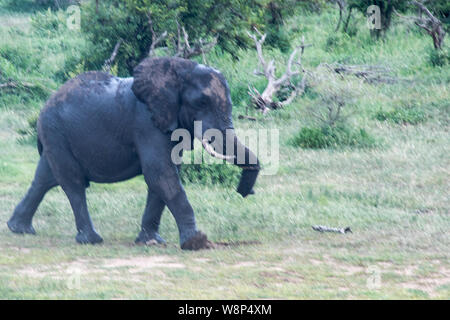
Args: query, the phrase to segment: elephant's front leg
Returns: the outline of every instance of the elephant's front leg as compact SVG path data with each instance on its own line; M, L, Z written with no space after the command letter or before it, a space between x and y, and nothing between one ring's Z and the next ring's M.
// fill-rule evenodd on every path
M173 215L176 221L178 227L180 240L181 248L187 250L197 250L210 247L210 244L205 234L197 229L194 213L193 209L188 200L183 187L181 184L176 167L170 162L159 162L159 164L152 163L145 166L144 171L144 176L149 188L149 192L153 192L163 200Z
M138 236L135 241L138 244L149 244L153 240L160 244L165 244L165 240L160 236L158 232L160 223L161 216L165 206L164 202L156 193L148 191L146 207L142 219L141 230Z

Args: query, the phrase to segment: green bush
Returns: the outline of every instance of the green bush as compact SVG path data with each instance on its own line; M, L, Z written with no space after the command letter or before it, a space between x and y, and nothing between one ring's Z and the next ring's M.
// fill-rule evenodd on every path
M60 32L67 30L66 18L65 14L61 11L53 12L49 7L48 10L42 12L38 12L31 17L31 24L33 28L34 32L42 36L54 37L59 35Z
M401 0L348 0L348 8L358 9L363 15L367 15L367 8L372 5L376 5L380 8L381 22L381 29L375 29L371 30L371 34L377 38L379 38L381 34L386 32L390 28L391 24L392 17L394 12L394 8L401 12L407 9L407 1Z
M33 0L38 6L46 8L63 9L71 5L79 4L82 0Z
M433 48L430 48L429 51L428 61L431 66L436 67L441 67L450 64L450 51L447 47L441 50L437 50Z
M181 164L180 176L182 183L198 183L212 185L219 184L228 187L234 187L238 185L240 174L240 169L237 167L230 164Z
M115 60L118 66L118 75L125 76L132 74L133 69L143 58L147 57L152 39L148 16L150 11L154 32L159 35L167 30L167 37L158 45L165 48L164 55L173 55L178 37L177 23L184 27L188 34L191 45L197 42L201 39L206 42L217 36L217 51L229 53L235 61L240 58L238 54L239 49L249 49L254 45L246 32L255 27L267 34L266 44L285 52L290 50L290 37L284 23L285 19L293 15L298 5L297 1L268 1L252 0L248 1L232 0L217 0L213 1L195 0L175 0L170 2L161 0L107 0L99 2L98 8L93 0L82 2L82 21L90 21L82 24L82 31L89 43L89 49L82 55L87 69L99 69L110 55L119 39L124 39L123 43L119 50Z
M267 45L273 47L277 47L280 51L284 53L288 52L291 48L289 36L284 27L280 27L276 26L277 27L270 27L266 28L267 37L265 43Z
M39 59L31 54L25 50L30 48L25 48L19 43L14 44L8 43L4 43L0 48L0 61L4 59L7 61L0 62L0 67L4 63L13 66L13 69L17 70L21 70L29 72L29 71L33 70L39 66Z
M330 33L326 40L325 45L325 50L328 51L341 51L339 52L346 51L346 50L348 46L348 40L350 40L350 36L346 33Z
M425 112L417 106L411 107L398 107L388 111L380 110L375 114L375 119L382 121L388 121L399 124L408 124L415 125L427 121L427 116Z
M375 144L375 139L364 129L352 130L347 127L342 126L336 127L331 127L303 127L290 141L291 145L307 149L319 149L328 148L349 147L364 148L373 147Z
M27 121L27 126L24 128L18 129L17 131L20 135L19 139L18 140L19 143L26 143L35 144L37 141L37 123L39 115L39 113L34 113Z

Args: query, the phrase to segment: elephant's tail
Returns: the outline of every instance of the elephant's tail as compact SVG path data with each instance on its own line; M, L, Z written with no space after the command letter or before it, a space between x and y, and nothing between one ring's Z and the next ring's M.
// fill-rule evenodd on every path
M38 136L37 142L37 146L39 154L40 155L42 155L43 147L43 146Z

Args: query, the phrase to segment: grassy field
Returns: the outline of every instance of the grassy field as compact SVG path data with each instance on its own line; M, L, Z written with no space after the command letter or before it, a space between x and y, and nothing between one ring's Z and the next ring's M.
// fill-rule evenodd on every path
M260 298L395 299L450 298L449 131L450 70L448 66L432 67L428 60L432 44L428 36L402 25L395 25L384 41L373 42L363 26L354 38L342 35L331 38L337 18L335 11L319 15L300 15L290 22L313 46L305 51L304 64L311 72L321 63L373 64L390 67L392 75L406 80L392 84L368 84L356 79L349 80L356 99L348 107L350 126L367 130L376 141L375 147L361 149L348 147L313 150L294 147L290 142L299 129L310 124L306 110L318 104L314 92L308 92L285 109L273 112L265 117L255 113L258 122L238 121L248 81L263 87L265 82L251 75L257 61L253 52L241 52L241 61L233 62L229 57L211 54L209 63L224 71L232 89L237 128L277 128L280 133L280 165L277 175L259 177L254 196L243 199L231 188L218 185L187 184L186 189L200 227L214 241L248 241L257 243L197 252L184 252L179 249L176 225L169 211L164 212L160 233L168 242L167 248L134 246L146 198L146 187L142 178L110 185L92 184L88 191L88 203L94 223L105 241L99 246L81 246L76 244L74 219L67 199L59 187L47 194L35 217L36 236L13 235L7 228L6 222L30 184L39 157L35 146L21 138L17 131L27 127L27 120L38 112L44 98L38 92L15 94L0 91L0 299L42 298L143 299L209 299ZM70 36L65 31L53 36L37 31L30 23L30 12L13 12L0 1L0 74L35 83L55 91L60 84L55 76L64 64L65 56L83 42L75 35ZM340 227L350 226L354 233L334 234L316 232L310 227L317 224ZM401 114L396 118L388 115L397 107L413 110L413 121Z

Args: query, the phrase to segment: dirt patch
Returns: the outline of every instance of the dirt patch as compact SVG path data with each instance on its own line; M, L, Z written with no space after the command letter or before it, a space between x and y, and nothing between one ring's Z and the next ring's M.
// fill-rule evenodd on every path
M406 289L417 290L427 293L430 297L434 297L438 295L436 291L439 287L450 284L450 277L440 277L438 278L429 278L419 279L415 281L406 282L402 284L402 287Z
M341 268L344 269L344 274L348 276L354 275L359 273L363 273L366 272L366 268L360 266L346 265Z
M168 256L141 256L139 257L133 257L126 259L114 259L104 260L100 265L105 268L111 268L111 269L124 267L129 268L129 272L133 273L142 272L148 271L157 268L185 268L185 265L179 262L173 258Z
M406 266L405 268L399 269L394 270L394 272L400 275L410 277L410 280L401 284L402 287L406 289L415 290L421 291L426 293L432 298L438 296L438 288L445 285L450 285L450 270L445 267L439 268L438 272L425 276L420 277L416 275L418 270L418 266Z
M89 266L88 261L79 259L73 262L67 263L62 263L57 265L31 266L21 269L17 273L34 278L39 278L50 277L56 279L66 278L68 275L75 274L86 275L84 274L100 272L101 270Z
M318 265L322 265L323 263L323 261L315 259L309 259L309 260L311 264L316 266Z
M14 250L20 252L22 254L26 254L31 253L31 249L27 248L17 247L10 247L11 250Z
M403 276L411 276L415 275L416 272L418 268L417 266L405 266L404 268L400 270L396 270L396 274L397 273Z
M285 269L280 269L274 270L273 268L271 269L266 270L268 271L263 271L259 273L262 277L266 278L275 279L278 283L279 285L281 282L292 283L299 283L303 281L304 280L304 276L296 272L284 270Z
M62 263L58 265L36 266L29 266L18 271L20 274L34 278L38 278L51 277L55 279L65 278L69 275L74 274L82 275L95 274L103 274L107 268L108 274L108 278L112 276L116 279L124 274L119 268L126 268L129 274L144 272L149 272L153 275L157 274L160 277L165 278L164 272L157 269L164 269L185 268L185 265L179 262L173 258L168 256L140 256L120 259L110 259L102 260L98 262L85 260L78 260L68 263Z
M195 258L197 259L192 259L196 262L203 263L207 263L211 262L211 259L205 258Z
M358 265L352 265L338 261L330 256L328 255L324 255L322 260L320 260L312 258L309 259L310 263L315 266L325 266L329 267L335 271L337 271L342 274L346 276L351 276L360 273L364 273L366 270L366 268L362 266Z
M243 261L245 262L240 262L236 264L235 264L231 267L236 268L240 268L251 267L255 267L258 265L254 262L250 261Z

